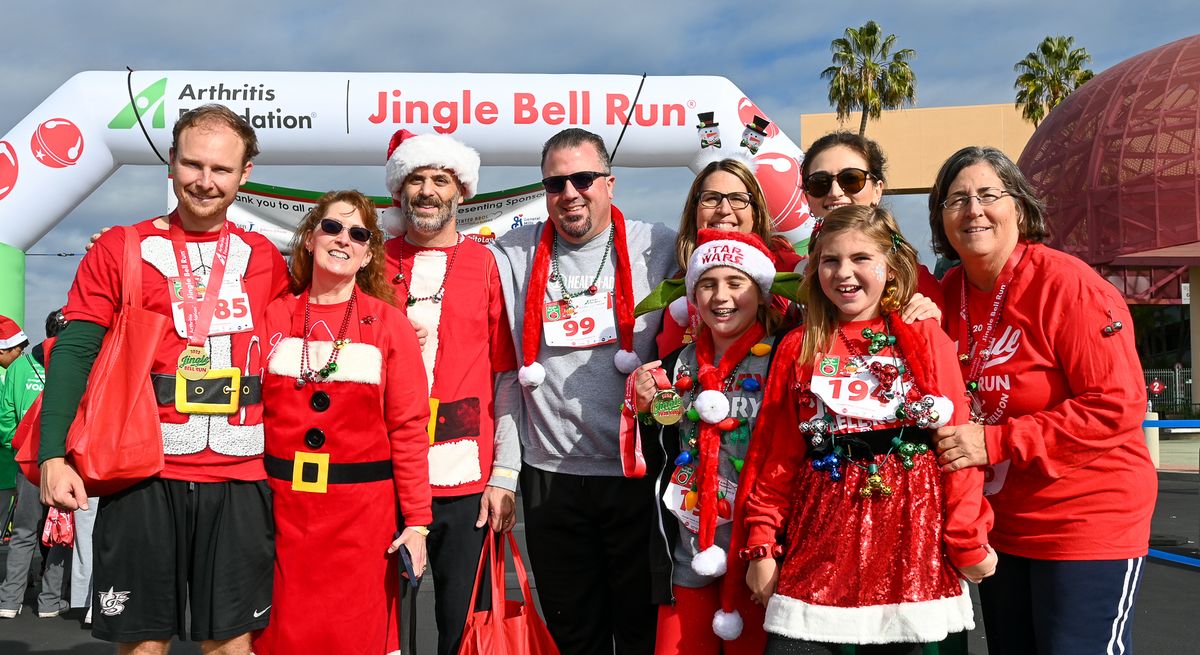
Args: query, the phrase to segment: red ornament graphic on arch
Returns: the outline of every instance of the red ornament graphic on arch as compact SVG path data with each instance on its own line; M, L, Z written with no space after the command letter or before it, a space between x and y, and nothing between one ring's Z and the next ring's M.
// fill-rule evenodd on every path
M76 164L83 152L84 140L80 129L70 120L63 118L52 118L40 124L33 134L31 141L31 149L35 158L43 164L51 168L64 168Z
M775 233L785 233L795 230L809 220L810 216L807 201L802 192L799 163L793 158L779 153L761 152L754 157L757 167L755 175L764 191ZM739 119L742 124L751 123L756 115L769 119L750 98L742 97L737 106ZM781 132L773 120L765 130L768 139L776 136Z
M18 177L18 162L15 148L8 141L0 141L0 199L4 198L11 192L15 185Z

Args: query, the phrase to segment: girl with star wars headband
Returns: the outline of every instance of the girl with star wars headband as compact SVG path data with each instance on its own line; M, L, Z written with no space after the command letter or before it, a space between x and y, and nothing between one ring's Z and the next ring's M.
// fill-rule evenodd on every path
M996 555L986 542L993 515L982 494L983 474L978 467L942 474L931 446L931 431L945 424L965 422L969 416L954 346L933 320L904 324L895 313L913 293L917 283L917 257L886 210L868 206L847 206L830 211L814 241L801 288L808 298L806 324L781 340L755 435L763 455L749 457L755 481L745 502L747 582L755 600L766 605L767 653L826 653L832 644L857 644L857 652L905 653L975 627L966 581L976 582L994 572Z
M745 563L737 554L745 542L742 489L746 489L745 465L752 443L751 434L761 401L780 316L772 301L773 292L790 296L787 283L798 276L785 273L777 284L775 260L761 236L726 230L701 229L688 261L683 290L700 319L695 341L659 361L642 366L630 376L626 417L640 416L648 469L658 477L653 500L662 529L652 532L653 595L660 604L656 641L658 653L761 653L765 644L762 607L753 604L743 582Z

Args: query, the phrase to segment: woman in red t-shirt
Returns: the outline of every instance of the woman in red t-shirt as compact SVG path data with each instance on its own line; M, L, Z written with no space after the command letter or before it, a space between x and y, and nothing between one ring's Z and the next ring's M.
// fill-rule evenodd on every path
M997 515L989 540L1001 556L997 575L980 586L989 653L998 654L1131 652L1132 610L1148 542L1158 479L1140 431L1147 400L1129 312L1118 291L1081 260L1041 244L1048 234L1043 205L1016 165L995 148L967 147L952 155L942 166L928 204L935 251L963 262L943 279L947 331L954 339L972 404L972 422L939 429L937 445L945 471L986 465L988 497Z

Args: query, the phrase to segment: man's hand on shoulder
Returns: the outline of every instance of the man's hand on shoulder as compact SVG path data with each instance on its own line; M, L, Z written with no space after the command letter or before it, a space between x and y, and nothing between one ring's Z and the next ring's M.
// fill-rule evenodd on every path
M45 460L40 466L41 476L40 492L42 505L55 507L64 511L73 511L79 509L88 510L88 497L82 480L73 468L61 456Z

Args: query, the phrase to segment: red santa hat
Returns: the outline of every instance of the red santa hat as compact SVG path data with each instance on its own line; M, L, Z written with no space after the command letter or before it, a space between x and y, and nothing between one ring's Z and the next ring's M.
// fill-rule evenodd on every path
M722 266L732 267L746 274L757 284L764 298L769 298L775 279L776 270L774 258L759 235L726 230L702 229L697 232L698 244L690 257L685 278L687 298L695 303L695 284L704 273L712 268Z
M557 232L552 222L547 219L535 252L525 299L522 333L522 365L518 372L518 379L524 387L537 387L545 380L545 368L537 361L542 338L543 308L550 266L550 258ZM634 307L630 262L623 214L614 205L611 209L611 217L614 234L613 252L615 259L615 308L619 349L614 356L614 364L621 373L629 374L641 364L640 357L633 351Z
M400 129L392 137L388 145L385 184L394 200L393 204L396 209L390 209L384 211L384 222L390 232L397 234L403 230L403 217L399 209L399 194L405 180L415 170L425 167L432 167L451 171L463 189L463 199L471 199L477 190L481 160L477 151L448 135L436 134L417 135L405 129Z
M0 349L10 349L21 345L27 342L28 338L14 320L0 314Z

